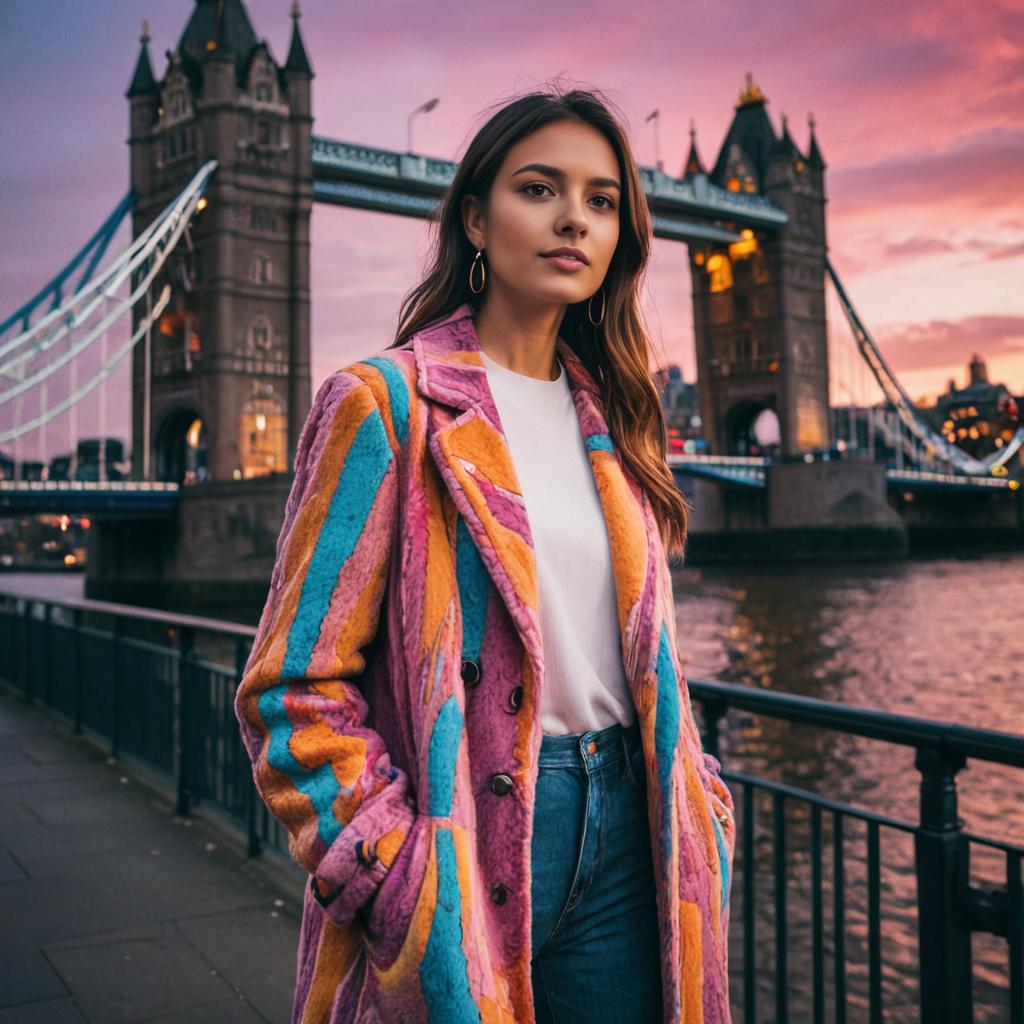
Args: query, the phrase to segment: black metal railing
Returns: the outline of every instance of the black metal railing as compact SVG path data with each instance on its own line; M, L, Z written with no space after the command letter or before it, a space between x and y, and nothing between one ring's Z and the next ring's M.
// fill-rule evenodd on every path
M969 758L995 766L1024 768L1024 736L837 704L819 699L688 679L691 697L703 707L705 749L718 757L721 721L729 711L911 748L917 778L918 822L911 822L821 796L807 790L738 772L722 771L734 794L739 824L734 906L739 905L743 1022L804 1020L845 1022L849 1019L921 1021L931 1024L963 1024L974 1021L1024 1022L1024 904L1021 867L1024 846L967 832L958 813L957 775ZM897 887L883 885L882 834L905 838L911 848L906 871L913 884L905 886L916 906L895 906L885 923L895 932L915 921L915 962L895 967L882 963L883 894L892 896ZM981 934L1004 939L1003 948L989 956L985 1013L974 1005L973 941ZM996 856L1001 864L1001 885L973 886L970 881L972 847ZM758 799L770 799L771 827L759 835ZM855 935L857 957L850 957L850 912L855 906L862 922ZM762 914L757 883L763 879L771 886L772 903ZM790 929L790 907L800 901L802 936ZM789 997L796 986L805 995L803 1012L793 1014ZM831 897L830 943L825 943L825 898ZM891 1001L883 1001L883 967L889 967ZM774 1003L770 1012L757 1009L764 989ZM851 852L864 878L851 884ZM787 845L790 832L807 833L799 847ZM859 990L854 1000L850 979L855 967ZM768 846L767 855L758 858L758 838ZM795 948L800 952L798 964L789 962ZM826 966L831 966L831 986L826 987ZM826 845L825 824L832 834ZM1015 787L1024 793L1024 778Z
M64 717L76 733L87 733L105 743L112 756L130 755L175 788L177 814L187 815L195 803L206 802L246 832L249 855L258 856L264 843L288 854L287 831L260 800L252 779L252 769L234 712L233 699L255 632L252 627L188 615L87 600L52 601L0 592L0 677L16 687L27 700L44 704Z
M770 779L723 769L737 806L737 847L731 891L730 965L743 1024L860 1019L956 1024L984 1020L1024 1024L1024 888L1021 869L1023 846L966 832L957 810L957 775L969 758L993 766L1024 768L1024 737L837 704L828 701L706 681L688 680L690 697L702 707L705 749L721 759L719 741L725 716L850 736L911 749L917 774L918 821L908 821ZM75 731L90 733L108 745L112 755L128 754L164 776L176 789L179 815L205 800L247 831L249 854L257 856L265 844L287 853L287 832L258 799L232 703L255 631L252 627L179 614L85 600L54 601L0 592L0 674L28 700L44 704L66 718ZM985 953L986 1014L976 1017L974 943L980 935L1000 941L1000 951ZM971 885L971 849L1000 858L1000 885ZM889 963L882 954L887 933L901 940ZM906 865L899 864L899 839L908 845Z

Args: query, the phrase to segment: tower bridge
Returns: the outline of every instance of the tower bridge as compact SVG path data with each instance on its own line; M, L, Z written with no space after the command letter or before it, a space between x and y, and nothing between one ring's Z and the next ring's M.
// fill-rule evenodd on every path
M145 26L128 89L130 189L85 246L30 300L0 324L0 477L0 514L86 509L95 515L90 592L123 598L129 565L163 593L167 582L214 584L243 565L256 592L266 588L295 446L310 403L310 222L314 202L430 219L454 175L457 163L421 154L393 151L314 134L311 101L314 73L295 3L289 49L282 63L256 34L242 0L197 0L160 77L154 70ZM702 427L710 455L669 457L679 485L692 501L691 553L819 549L843 535L864 553L906 550L908 521L965 530L1019 529L1017 478L1024 428L1014 422L985 458L962 450L916 406L892 371L827 256L825 164L811 118L806 152L797 147L784 114L779 134L768 117L766 96L748 73L714 163L706 166L691 126L689 152L677 177L647 166L640 171L656 237L687 246ZM852 430L845 428L831 398L849 385L832 364L826 309L829 286L848 325L847 345L879 396ZM109 465L75 465L83 436L107 437L110 403L130 400L109 382L123 361L130 361L131 479L119 479ZM34 437L39 455L57 425L66 427L70 455L62 469L24 454ZM130 215L133 241L100 269L121 223ZM85 402L99 395L98 414L85 423ZM767 457L762 442L766 422L774 436Z

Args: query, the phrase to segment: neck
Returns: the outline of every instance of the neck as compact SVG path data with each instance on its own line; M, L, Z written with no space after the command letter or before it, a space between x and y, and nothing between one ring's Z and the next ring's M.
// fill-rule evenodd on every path
M558 333L565 311L565 305L539 304L532 307L509 303L500 295L491 293L474 319L479 347L497 363L519 374L549 381L558 380L559 369L556 357Z

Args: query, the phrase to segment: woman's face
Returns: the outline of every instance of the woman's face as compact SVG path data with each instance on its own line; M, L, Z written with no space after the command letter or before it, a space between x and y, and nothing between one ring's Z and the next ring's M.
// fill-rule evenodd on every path
M561 306L586 300L600 289L619 239L621 183L617 157L609 141L593 127L578 122L566 121L543 126L511 147L494 182L486 215L469 196L463 203L464 227L475 249L483 249L487 272L486 289L506 292L511 303L548 303ZM567 245L581 251L585 261L563 264L542 254ZM481 275L478 267L472 279L478 283Z

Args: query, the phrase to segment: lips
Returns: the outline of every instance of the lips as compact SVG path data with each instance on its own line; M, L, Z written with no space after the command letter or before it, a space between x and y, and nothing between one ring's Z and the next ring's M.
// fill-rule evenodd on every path
M546 258L558 258L573 259L586 266L589 262L586 256L581 250L571 247L562 247L540 254Z

